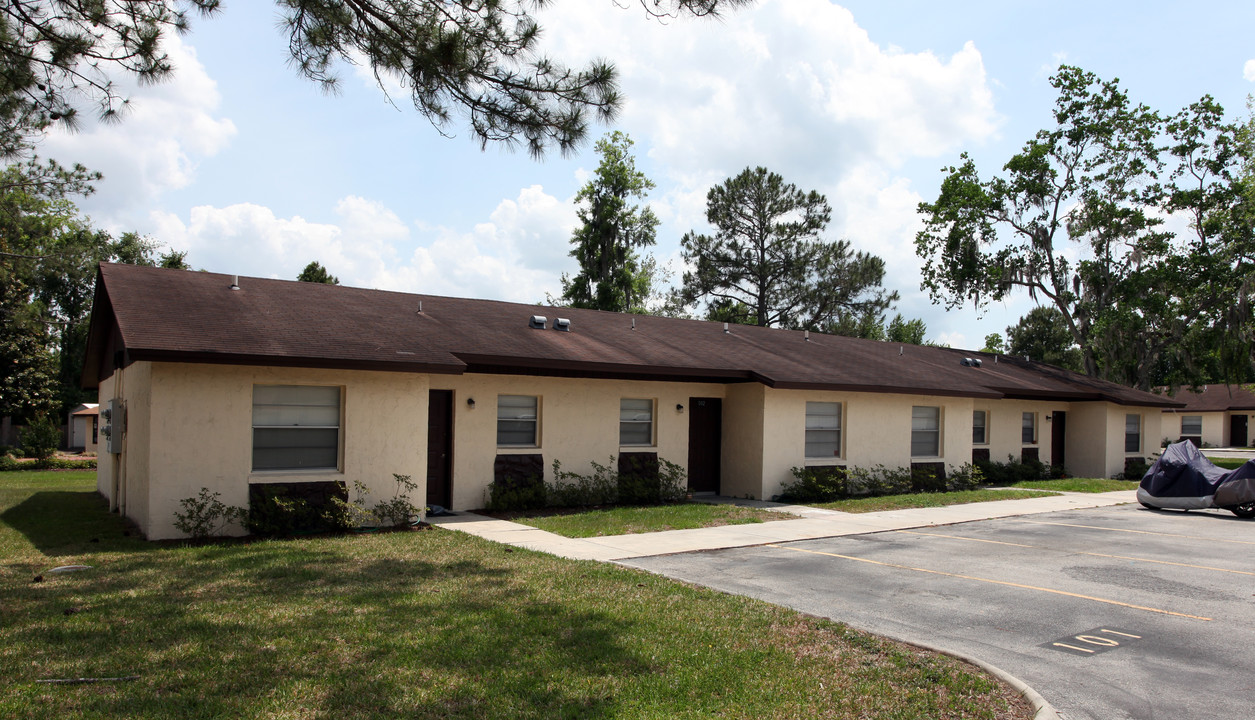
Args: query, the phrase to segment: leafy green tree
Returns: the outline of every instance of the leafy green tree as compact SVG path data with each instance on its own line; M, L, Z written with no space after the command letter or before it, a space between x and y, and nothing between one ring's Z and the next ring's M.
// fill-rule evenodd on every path
M1236 253L1217 253L1219 245L1240 246L1239 233L1228 231L1224 244L1208 239L1220 218L1233 215L1235 191L1231 176L1234 129L1222 121L1222 110L1208 97L1167 120L1144 105L1134 105L1115 81L1104 81L1078 68L1063 66L1050 82L1059 92L1054 111L1055 127L1040 132L1003 166L1004 176L984 179L966 153L960 166L949 168L936 201L918 206L926 224L916 237L917 254L925 260L923 285L936 301L953 307L970 301L978 308L1022 290L1054 307L1080 353L1084 373L1144 388L1154 383L1158 367L1191 368L1190 351L1207 343L1189 337L1216 323L1219 309L1212 286L1236 290L1250 274L1242 270L1251 244ZM1197 238L1178 237L1164 229L1164 216L1171 212L1193 213Z
M713 236L688 232L682 239L683 260L695 269L684 274L683 291L688 304L700 301L725 310L746 307L747 313L734 312L732 321L768 326L814 329L825 328L843 315L880 314L899 297L883 288L884 264L880 258L863 252L852 253L848 241L827 242L821 238L832 213L825 197L814 191L804 192L761 167L747 170L708 191L706 219L717 229Z
M1059 310L1051 306L1038 306L1021 318L1017 324L1006 329L1008 344L1006 354L1013 356L1025 356L1033 360L1079 372L1082 367L1082 357Z
M909 320L905 319L901 314L897 314L890 322L886 329L886 341L894 343L903 343L917 345L930 345L926 340L927 327L923 320L918 318Z
M824 333L880 341L886 341L886 329L883 312L871 311L859 313L841 313L830 323L823 328Z
M980 352L997 354L1001 354L1006 352L1004 348L1004 341L1002 335L997 333L986 334L984 345Z
M61 428L55 417L47 413L41 413L36 415L21 433L20 439L25 455L40 461L48 460L55 453L62 439Z
M156 258L157 242L130 232L115 239L106 232L94 229L68 198L73 194L88 194L94 175L79 168L72 170L31 161L9 165L0 172L0 281L10 294L5 320L8 346L7 357L27 356L26 367L42 369L30 377L41 376L45 365L43 355L35 352L33 343L52 353L53 400L62 409L90 398L80 387L81 369L98 262L111 261L148 265L163 264L187 268L182 254L172 251ZM44 394L37 384L28 383L19 395L28 404L41 402ZM9 326L14 317L24 318L21 332Z
M276 0L291 62L301 75L329 90L337 88L336 66L366 62L383 87L386 78L397 78L410 91L412 104L441 132L446 132L455 116L462 116L481 145L490 143L523 144L537 157L552 145L567 153L585 136L590 112L603 122L613 117L621 104L614 66L601 60L580 69L567 68L540 53L538 46L541 30L531 12L548 4L548 0L487 0L471 2L436 0ZM108 73L128 73L142 83L160 82L175 71L161 43L166 34L188 32L193 13L208 17L220 11L221 0L13 0L0 15L0 93L0 150L11 154L28 145L29 133L56 121L73 127L78 118L77 107L86 100L103 119L115 118L127 103ZM751 0L640 0L651 16L708 15L747 4Z
M340 285L339 279L328 272L326 268L316 261L311 261L296 278L300 282L320 283L334 285Z
M47 333L30 311L27 300L28 293L20 280L10 277L0 283L0 417L9 416L28 418L53 410L57 403L57 391L56 362L48 348Z
M645 302L651 294L651 278L636 250L654 245L658 219L650 208L631 203L633 199L643 200L655 184L636 168L631 148L634 143L626 134L616 131L606 135L595 145L601 159L595 174L576 196L580 225L573 234L571 255L579 263L580 271L573 279L563 275L563 300L572 306L618 312L645 312Z

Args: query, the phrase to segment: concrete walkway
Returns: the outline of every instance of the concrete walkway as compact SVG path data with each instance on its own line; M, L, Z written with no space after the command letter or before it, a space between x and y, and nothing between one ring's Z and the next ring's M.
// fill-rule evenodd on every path
M727 498L710 498L705 501L751 506L789 514L796 518L770 522L603 537L572 539L522 524L464 512L453 516L428 518L431 524L514 546L540 551L567 558L606 561L707 550L711 550L953 524L988 519L1115 505L1136 502L1135 490L1103 493L1063 493L1056 496L975 503L935 508L921 508L856 514L794 505Z

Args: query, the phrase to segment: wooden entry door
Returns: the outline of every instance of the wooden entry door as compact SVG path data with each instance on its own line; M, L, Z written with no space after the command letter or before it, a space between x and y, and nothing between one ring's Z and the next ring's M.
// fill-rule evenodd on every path
M452 405L453 393L449 390L429 390L429 403L426 504L451 508L452 457Z
M688 485L690 492L711 492L718 493L720 489L721 458L722 403L720 398L689 398L689 430Z
M1230 415L1230 447L1246 447L1248 443L1248 438L1247 415Z
M1051 466L1065 466L1065 461L1066 413L1061 411L1053 411L1052 417Z

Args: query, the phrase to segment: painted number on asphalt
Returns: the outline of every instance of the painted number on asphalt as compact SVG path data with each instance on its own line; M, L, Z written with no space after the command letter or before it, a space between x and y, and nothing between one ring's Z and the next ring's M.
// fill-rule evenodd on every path
M1044 647L1080 656L1091 656L1122 647L1141 639L1142 636L1125 631L1111 628L1095 628L1095 629L1062 638L1042 645Z

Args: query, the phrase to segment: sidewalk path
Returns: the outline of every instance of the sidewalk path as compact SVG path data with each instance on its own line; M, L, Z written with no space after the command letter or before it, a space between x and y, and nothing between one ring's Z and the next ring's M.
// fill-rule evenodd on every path
M707 550L711 550L953 524L988 519L1115 505L1136 502L1135 490L1103 493L1063 493L1056 496L855 514L803 506L726 498L711 498L709 502L725 502L783 512L798 516L794 519L761 523L580 539L568 538L522 524L464 512L453 516L428 518L431 524L514 546L540 551L567 558L606 561Z

